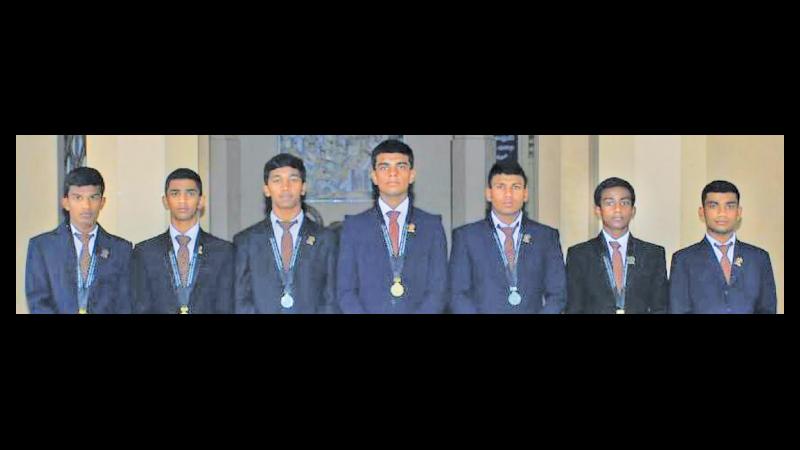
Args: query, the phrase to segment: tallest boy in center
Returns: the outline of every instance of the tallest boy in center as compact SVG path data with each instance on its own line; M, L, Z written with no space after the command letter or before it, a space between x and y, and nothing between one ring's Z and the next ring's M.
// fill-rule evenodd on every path
M432 215L414 207L412 187L416 176L413 150L406 144L397 140L388 140L378 145L372 152L372 173L376 202L373 208L355 216L347 216L343 227L338 264L337 291L342 312L352 314L438 314L444 311L447 287L447 244L441 216Z

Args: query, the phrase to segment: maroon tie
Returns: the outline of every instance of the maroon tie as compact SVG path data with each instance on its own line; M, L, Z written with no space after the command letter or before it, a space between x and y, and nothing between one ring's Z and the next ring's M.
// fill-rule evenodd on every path
M393 255L398 256L399 254L399 225L398 220L401 212L395 211L391 211L387 213L390 220L389 228L389 232L393 250Z
M728 257L728 251L730 246L728 244L724 245L715 244L719 249L722 255L720 262L727 284L730 284L731 280L731 273L732 269L730 260Z
M279 222L283 230L283 234L281 242L281 253L283 265L283 269L285 272L289 272L294 248L293 238L290 232L291 228L299 222L295 221L293 222Z
M506 237L504 247L504 249L508 263L510 269L512 269L516 262L515 259L515 251L513 235L516 227L503 227L499 225L498 226L505 235Z
M88 273L90 264L90 251L89 247L90 239L90 234L81 234L80 236L82 243L82 247L80 257L80 263L81 275L84 283L86 283L88 277ZM77 237L79 233L75 233Z
M186 287L188 283L189 265L189 260L190 262L188 245L191 240L190 236L180 235L175 237L179 244L179 248L177 257L178 261L178 265L182 286Z
M623 284L624 283L623 276L623 260L622 255L620 250L621 246L620 242L611 242L610 244L613 250L613 254L612 263L615 281L617 292L622 292L624 287Z

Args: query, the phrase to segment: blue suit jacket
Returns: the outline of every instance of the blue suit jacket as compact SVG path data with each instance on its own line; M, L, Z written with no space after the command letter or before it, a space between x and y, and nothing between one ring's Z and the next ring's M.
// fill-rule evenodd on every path
M169 252L174 250L169 231L163 234L138 244L133 251L132 266L132 275L134 312L140 314L178 314L180 307L177 292L174 287L173 275ZM195 279L189 302L190 314L230 314L234 312L233 303L233 247L231 243L213 236L200 229L196 245L202 246L202 254L197 255Z
M335 233L320 226L306 215L298 236L301 241L301 248L296 267L293 296L295 301L294 307L288 310L281 307L280 300L283 295L283 285L270 243L270 238L274 237L273 227L269 220L262 221L235 236L236 261L235 288L236 312L240 314L308 314L335 313L339 310L335 303L335 273L337 238Z
M74 314L78 312L77 286L77 258L71 229L68 222L63 222L57 229L30 239L26 267L26 294L30 313L51 313ZM95 279L90 289L87 309L90 314L105 314L130 313L131 309L130 278L129 274L132 246L131 242L109 234L99 224L94 250L97 257Z
M441 217L427 213L411 205L406 224L415 224L415 233L407 233L406 256L402 279L406 292L402 299L396 300L390 294L393 278L390 260L381 228L383 221L380 210L376 207L355 216L346 217L343 227L339 251L337 285L338 300L343 312L350 314L366 313L371 314L438 314L444 311L447 293L447 244Z
M494 314L559 314L564 310L566 303L566 277L564 260L558 231L554 229L525 218L520 238L527 234L532 238L530 243L521 242L518 266L519 290L523 297L523 304L514 307L508 302L509 288L502 257L493 236L495 232L492 221L488 219L466 225L455 230L453 234L453 246L450 264L451 309L454 313L467 314L483 313Z
M775 314L777 309L776 287L769 254L764 250L737 240L734 249L735 254L732 263L731 286L726 283L723 272L710 243L704 238L701 242L678 252L673 256L670 283L670 312L674 314L751 314L756 313Z

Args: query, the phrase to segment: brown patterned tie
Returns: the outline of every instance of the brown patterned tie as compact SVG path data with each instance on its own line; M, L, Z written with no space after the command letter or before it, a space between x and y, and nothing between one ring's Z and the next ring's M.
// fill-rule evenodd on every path
M622 292L624 287L623 272L623 260L621 252L621 244L618 242L611 242L610 244L613 250L612 264L617 292L620 293Z
M191 240L190 236L180 235L175 237L179 244L178 257L178 265L182 286L187 287L189 271L189 262L190 262L188 245Z
M293 222L280 222L280 226L282 227L283 231L281 242L281 253L284 273L290 271L290 266L293 254L294 245L292 236L290 232L291 228L299 222L295 221Z
M505 235L506 237L504 245L504 249L509 266L509 269L513 269L516 262L515 259L515 249L513 235L516 227L502 227L501 225L497 225Z
M400 215L400 211L391 211L387 213L390 220L389 232L394 254L395 256L399 256L399 225L398 220Z
M87 281L90 263L90 250L89 246L91 235L89 234L81 234L80 236L82 243L82 247L80 257L80 264L81 274L84 284ZM77 237L79 233L75 233Z
M731 280L731 273L732 269L730 260L728 256L728 251L730 247L728 244L724 245L715 244L718 248L722 254L720 262L727 284L730 284Z

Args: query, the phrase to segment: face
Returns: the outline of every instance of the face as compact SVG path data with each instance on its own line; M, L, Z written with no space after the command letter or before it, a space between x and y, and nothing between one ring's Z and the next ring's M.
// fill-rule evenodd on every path
M198 210L202 208L204 199L200 194L199 188L194 180L186 179L177 179L170 181L168 188L163 200L165 208L169 210L173 220L183 222L192 220L197 216Z
M601 218L605 229L613 233L622 235L628 231L631 220L635 217L636 209L633 205L633 201L632 196L629 190L623 187L613 187L603 191L601 195L600 207L595 207L595 212L597 216Z
M105 203L105 198L100 195L100 186L70 186L67 197L62 199L62 207L69 212L70 222L79 228L86 230L93 228Z
M525 185L525 179L520 175L514 175L500 174L492 178L491 186L486 189L486 200L491 203L494 211L498 214L508 216L513 216L518 214L528 200L529 196L529 192Z
M727 235L733 233L738 225L741 218L742 209L740 206L735 193L709 193L706 198L704 206L699 209L700 218L705 221L708 230L721 235Z
M411 166L410 159L408 155L397 153L384 153L377 156L376 161L376 165L371 174L372 181L378 188L381 194L390 197L396 197L407 195L409 190L409 186L414 183L416 172Z
M284 210L293 210L301 207L302 198L306 192L306 184L302 181L302 177L299 170L291 167L284 167L273 170L269 173L267 183L264 187L265 196L271 199L273 208Z

